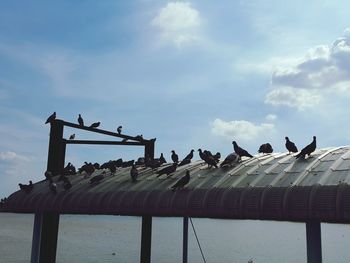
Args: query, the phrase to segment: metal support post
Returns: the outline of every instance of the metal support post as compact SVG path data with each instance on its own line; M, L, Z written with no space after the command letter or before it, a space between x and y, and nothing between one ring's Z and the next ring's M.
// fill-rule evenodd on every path
M188 217L184 217L183 220L183 263L187 263L188 261Z
M31 260L31 263L38 263L39 261L40 245L41 229L43 216L42 213L36 213L34 219L33 235L32 240Z
M152 140L148 142L147 143L145 146L145 157L146 161L148 159L154 159L155 145L155 141Z
M322 263L322 257L321 236L321 226L319 221L309 221L307 222L306 223L306 228L307 248L307 262L310 263Z
M48 153L48 155L47 170L52 172L53 176L61 173L64 167L65 157L66 145L63 139L63 132L64 128L63 121L59 120L54 120L56 121L51 122L50 137Z
M143 263L150 263L151 261L151 246L152 226L152 217L150 216L142 216L142 222L141 245L141 249L140 262Z

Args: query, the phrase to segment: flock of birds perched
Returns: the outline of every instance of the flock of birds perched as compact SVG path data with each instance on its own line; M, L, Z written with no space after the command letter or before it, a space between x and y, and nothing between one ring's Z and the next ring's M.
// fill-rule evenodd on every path
M135 162L134 160L124 161L121 158L117 160L111 160L102 164L85 162L78 170L70 163L65 166L55 183L53 179L53 174L49 171L45 171L45 177L49 184L49 188L53 193L57 193L58 185L56 184L60 182L64 190L69 190L72 186L68 177L72 175L85 173L85 178L91 177L95 170L103 169L103 171L97 175L90 178L90 185L96 185L105 178L107 169L112 175L116 172L118 168L122 168L131 167L130 172L131 183L137 182L139 171L138 167L144 167L156 170L157 178L163 175L169 176L176 171L177 167L189 164L193 158L195 150L192 149L188 155L180 161L178 156L174 150L171 151L171 158L173 163L158 170L163 164L167 162L162 152L159 158L140 158ZM252 158L253 156L246 150L240 147L236 141L232 141L234 152L228 155L220 165L220 167L235 165L240 162L242 157ZM200 159L210 168L214 167L217 169L222 155L218 152L214 154L207 150L198 149ZM303 148L295 157L303 159L307 156L309 157L316 148L316 136L313 136L312 142ZM174 191L184 187L190 182L190 171L187 169L185 175L178 180L171 188ZM298 152L296 145L285 136L285 146L289 154ZM258 152L264 154L269 154L274 151L270 143L265 143L259 147ZM28 184L19 184L20 189L29 194L34 186L31 180ZM55 112L47 119L46 123L52 122L57 117ZM79 113L78 120L79 125L84 126L83 119ZM92 128L97 128L101 122L96 122L91 125ZM117 132L120 134L122 130L122 126L118 126ZM73 134L69 139L74 139Z

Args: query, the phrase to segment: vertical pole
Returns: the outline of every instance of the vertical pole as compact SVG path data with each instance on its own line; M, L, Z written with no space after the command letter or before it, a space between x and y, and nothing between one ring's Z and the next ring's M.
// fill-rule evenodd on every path
M36 213L34 219L33 235L32 242L31 259L31 263L37 263L39 262L40 244L41 231L42 221L43 217L41 213Z
M57 242L58 234L59 218L59 214L55 213L43 213L42 218L42 222L40 244L40 258L39 263L55 263L56 257Z
M150 216L142 216L142 222L141 245L141 249L140 262L143 263L150 263L151 261L151 244L152 224L152 217Z
M151 159L152 160L154 159L155 145L155 141L153 140L148 141L145 145L145 160Z
M321 226L319 221L310 221L306 222L306 228L307 248L307 263L322 263L322 257L321 236Z
M66 145L64 141L63 140L63 132L64 128L63 121L59 120L56 120L50 123L51 127L50 132L50 139L49 144L48 155L47 170L52 172L53 176L54 175L60 174L64 167L65 157Z
M183 220L183 263L187 263L188 261L188 217L184 217Z

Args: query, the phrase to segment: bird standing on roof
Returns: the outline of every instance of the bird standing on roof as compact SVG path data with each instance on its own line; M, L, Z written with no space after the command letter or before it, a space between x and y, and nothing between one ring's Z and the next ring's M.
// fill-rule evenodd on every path
M131 170L130 169L130 174L132 181L132 182L136 182L137 181L138 173L138 169L137 169L135 164L133 164Z
M34 186L32 182L33 181L29 181L29 184L25 185L27 184L23 184L19 183L19 185L20 189L26 192L27 193L31 192Z
M122 126L118 126L117 130L118 134L121 134L122 130Z
M233 141L232 143L234 148L235 153L239 155L240 159L243 155L244 156L252 158L253 156L250 154L244 149L238 146L239 145L235 142L237 141Z
M168 175L175 172L177 167L177 163L173 163L173 164L162 169L157 172L158 175L156 176L159 177L164 174Z
M261 153L272 153L273 151L273 149L270 143L264 143L266 144L262 144L259 148L258 152Z
M310 156L312 152L314 152L316 148L316 136L313 136L313 141L308 145L302 149L300 153L295 156L297 158L298 158L302 157L304 160L306 155Z
M90 128L95 128L99 127L100 123L101 122L96 122L92 124L91 123Z
M190 171L187 170L185 176L184 176L181 178L171 187L173 190L174 191L178 189L181 189L182 188L189 183L190 179Z
M69 140L74 140L75 138L75 134L71 134L73 135L70 135Z
M232 154L229 154L221 164L220 166L222 167L227 165L230 166L238 163L240 158L238 154L234 153L230 153Z
M81 118L81 114L79 114L78 118L78 122L80 126L84 126L84 121L82 117Z
M178 163L179 158L178 157L178 156L175 152L174 150L170 151L172 152L171 158L174 163Z
M55 195L57 192L57 184L54 182L53 182L52 178L49 178L49 188Z
M285 145L288 151L289 151L289 155L292 151L294 153L298 152L298 150L296 146L293 142L290 141L288 137L285 137L286 141Z
M166 163L167 163L166 159L164 157L163 153L161 153L159 160L161 163L161 164Z
M45 123L45 124L50 123L56 119L56 112L53 113L53 114L48 117Z
M182 165L188 164L190 163L192 158L193 158L193 154L194 150L192 149L188 155L180 162L179 166L184 166Z

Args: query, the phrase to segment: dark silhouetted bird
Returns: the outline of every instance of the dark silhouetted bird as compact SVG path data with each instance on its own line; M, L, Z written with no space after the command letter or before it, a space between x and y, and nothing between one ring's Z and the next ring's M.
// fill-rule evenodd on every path
M119 126L117 129L118 134L121 134L122 130L122 126Z
M313 136L313 141L308 145L302 149L300 153L295 156L297 158L298 158L302 157L304 160L306 155L310 156L313 151L315 151L316 147L316 136Z
M190 161L193 157L194 150L192 149L190 152L184 159L190 159Z
M272 153L273 151L273 149L270 143L264 143L266 144L262 144L259 148L258 152L261 153Z
M92 124L91 123L90 128L95 128L99 127L100 123L101 122L96 122Z
M237 141L233 141L232 143L234 148L235 153L239 155L240 159L243 156L249 157L253 157L252 155L248 153L249 152L238 146L239 145L235 142Z
M222 167L228 165L226 166L231 166L236 164L238 163L240 159L239 155L235 153L230 153L232 154L229 154L221 164L220 166Z
M289 151L289 155L292 151L294 153L298 152L298 150L296 146L293 142L290 141L288 137L285 137L286 141L285 145L288 151Z
M173 190L174 191L178 189L181 189L182 188L189 183L190 179L190 173L187 169L185 176L184 176L181 178L171 187Z
M54 181L53 183L52 177L50 180L49 178L49 187L50 191L52 191L55 195L57 192L57 185Z
M193 158L193 154L194 150L192 149L188 155L180 162L179 166L182 166L190 163L192 158Z
M164 157L163 153L161 153L159 160L161 163L161 164L166 163L167 163L166 159Z
M138 175L138 171L135 164L133 164L131 170L130 169L130 174L132 181L132 182L136 182L137 180Z
M84 126L84 121L82 117L81 118L81 114L79 114L78 118L78 122L80 126Z
M175 152L174 150L170 151L172 152L171 158L174 163L178 163L179 158L178 157L178 156Z
M162 169L158 171L157 172L158 175L156 176L159 177L164 174L168 175L176 171L177 165L177 163L173 163L173 164Z
M75 138L75 134L71 134L73 135L70 135L69 140L74 140Z
M27 193L31 192L34 186L32 182L33 181L29 181L29 184L25 185L27 184L23 184L19 183L19 185L20 189L26 192Z
M208 167L216 166L214 167L218 168L217 163L215 160L214 156L210 153L212 152L206 150L202 152L202 150L200 149L198 149L200 158L207 164L208 164Z
M218 163L220 160L221 156L220 152L218 152L214 155L213 156L214 160Z
M45 123L45 124L50 123L56 119L56 112L53 113L53 114L48 117Z
M100 182L100 181L104 179L104 172L103 172L100 174L95 176L90 179L90 184L96 184Z

